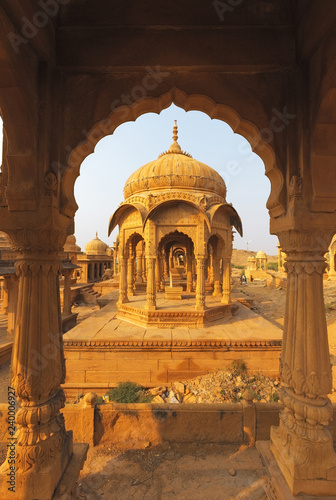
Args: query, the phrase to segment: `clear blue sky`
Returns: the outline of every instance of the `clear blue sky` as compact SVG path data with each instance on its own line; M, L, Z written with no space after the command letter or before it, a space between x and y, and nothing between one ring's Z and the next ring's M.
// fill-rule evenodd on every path
M244 233L243 238L235 233L234 248L246 249L246 241L249 241L249 249L257 251L262 249L268 254L277 255L277 237L269 235L269 217L266 207L266 203L270 190L270 183L264 173L264 165L261 159L251 151L250 145L242 136L235 134L227 124L218 120L211 120L206 114L196 111L187 112L173 105L159 115L151 113L143 115L134 122L128 122L118 127L113 135L104 138L97 145L94 153L85 159L81 167L81 176L76 180L75 195L79 207L75 220L75 234L79 245L84 249L85 243L94 238L97 230L99 238L110 245L115 241L117 230L108 239L107 235L109 218L123 200L123 187L129 176L141 166L155 159L162 151L167 150L172 142L172 130L174 119L178 124L178 141L182 149L188 152L195 158L217 170L227 184L227 202L232 202L242 220Z

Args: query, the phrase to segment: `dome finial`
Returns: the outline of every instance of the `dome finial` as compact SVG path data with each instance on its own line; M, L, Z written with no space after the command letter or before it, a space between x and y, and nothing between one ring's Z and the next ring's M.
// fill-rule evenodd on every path
M96 238L98 238L98 232L96 230Z
M174 141L170 147L168 152L171 153L182 153L180 145L177 143L178 133L177 120L174 121L173 132L173 137Z
M177 142L178 137L178 133L177 120L174 120L173 133L173 138L174 142Z

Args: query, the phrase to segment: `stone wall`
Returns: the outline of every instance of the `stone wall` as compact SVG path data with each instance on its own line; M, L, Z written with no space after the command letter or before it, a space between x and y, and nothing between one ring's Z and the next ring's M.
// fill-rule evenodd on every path
M86 401L76 404L67 404L62 411L65 418L66 428L73 428L74 442L84 442L94 445L101 443L107 443L129 448L140 448L165 442L174 443L222 443L253 442L257 440L270 440L270 426L278 425L279 413L282 406L276 403L269 403L205 404L162 405L158 404L117 404L91 405L86 394ZM0 442L7 442L7 404L0 404ZM333 407L334 416L333 425L334 442L336 445L336 403Z
M102 396L108 388L116 386L119 382L130 381L149 387L160 385L170 386L172 382L190 379L221 369L229 368L234 360L242 360L246 363L247 371L253 373L258 373L275 378L279 376L279 359L281 348L281 342L247 341L234 342L229 346L215 348L200 346L181 347L173 349L169 348L145 348L140 346L128 345L116 347L109 346L107 341L89 343L93 345L72 346L70 341L65 343L66 373L66 382L63 386L67 397L72 397L79 393L84 393L93 390ZM132 342L122 342L126 344Z

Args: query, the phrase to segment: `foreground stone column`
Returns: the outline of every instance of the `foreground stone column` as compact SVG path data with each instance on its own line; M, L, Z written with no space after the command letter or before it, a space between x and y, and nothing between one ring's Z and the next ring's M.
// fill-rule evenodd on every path
M225 304L229 304L231 301L231 265L230 258L225 257L227 258L223 258L223 294L221 302Z
M198 257L197 260L197 272L196 295L196 310L201 311L205 310L206 309L205 302L205 271L206 261L205 257Z
M123 255L119 254L119 271L120 275L119 292L119 296L118 303L121 303L120 304L129 302L128 296L127 293L127 271L126 267L127 263L125 258Z
M293 494L303 493L320 497L324 495L334 495L336 491L336 458L333 447L333 440L330 424L332 417L332 407L327 395L331 392L332 384L326 320L323 296L323 272L326 266L324 256L331 238L331 234L301 232L292 230L279 234L280 243L287 255L287 296L284 322L283 343L280 366L280 372L282 384L281 397L284 407L280 415L280 424L278 428L271 427L271 449L284 476Z
M8 460L0 467L0 498L14 498L18 500L50 500L72 455L72 433L65 432L64 419L59 410L64 406L65 396L60 386L65 380L65 365L61 337L61 325L59 291L59 274L61 266L58 253L63 247L66 235L61 232L48 230L40 231L21 230L10 233L15 250L20 252L16 265L19 283L16 329L13 350L11 372L11 384L14 389L20 407L16 415L17 432L13 440L15 453L15 493L8 492L9 467Z
M155 267L156 259L151 257L146 257L147 277L147 295L145 309L148 310L156 310L156 292L155 271Z

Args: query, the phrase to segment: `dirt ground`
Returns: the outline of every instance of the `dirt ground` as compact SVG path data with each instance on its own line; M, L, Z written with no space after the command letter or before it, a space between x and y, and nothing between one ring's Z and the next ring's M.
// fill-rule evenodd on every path
M252 283L249 282L245 285L241 285L237 282L235 285L235 289L245 294L249 298L254 299L252 309L266 319L283 327L283 322L285 306L286 290L282 288L276 288L272 286L267 287L263 281L259 282L256 280ZM336 281L326 281L324 283L324 298L326 313L330 351L331 355L336 357Z
M209 444L197 445L166 445L141 450L122 450L102 445L89 450L88 458L81 473L76 498L83 500L113 499L128 500L134 499L159 500L173 499L188 500L243 500L265 500L272 497L272 490L263 464L256 449L243 447L240 450L238 445L213 445Z

